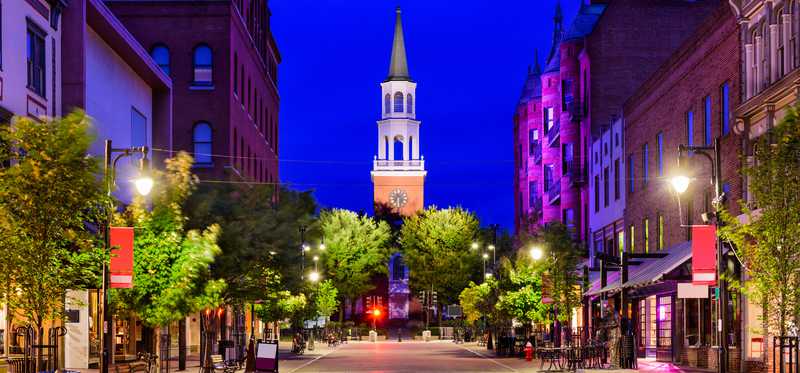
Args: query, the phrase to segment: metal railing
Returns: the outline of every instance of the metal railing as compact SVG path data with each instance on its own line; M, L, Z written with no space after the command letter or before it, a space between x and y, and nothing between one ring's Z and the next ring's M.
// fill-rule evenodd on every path
M551 204L553 203L560 198L561 187L560 182L556 181L551 182L549 186L548 187L548 195L549 201Z
M559 138L560 124L558 120L554 121L554 125L547 131L547 133L549 144L552 148L554 141L558 139Z
M395 171L399 170L404 171L422 171L425 169L424 164L425 160L373 160L373 170L378 171Z
M537 140L535 141L530 143L530 155L532 155L535 164L540 164L542 157L542 146L541 141Z

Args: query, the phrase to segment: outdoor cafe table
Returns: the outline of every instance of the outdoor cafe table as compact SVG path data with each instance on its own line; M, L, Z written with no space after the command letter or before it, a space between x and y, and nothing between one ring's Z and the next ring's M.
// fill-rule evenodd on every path
M541 360L540 369L542 369L546 361L549 365L547 371L552 370L554 366L559 370L563 369L562 355L569 349L566 347L541 347L537 349L538 356Z

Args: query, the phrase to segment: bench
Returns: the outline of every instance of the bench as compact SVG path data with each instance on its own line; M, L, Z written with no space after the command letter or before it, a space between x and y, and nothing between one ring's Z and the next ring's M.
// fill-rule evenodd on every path
M234 373L237 368L237 365L231 361L227 361L227 362L223 359L222 355L211 355L212 366L215 372L220 371L224 373Z
M149 373L148 370L147 363L144 361L137 361L125 364L123 363L114 365L115 371L117 373Z

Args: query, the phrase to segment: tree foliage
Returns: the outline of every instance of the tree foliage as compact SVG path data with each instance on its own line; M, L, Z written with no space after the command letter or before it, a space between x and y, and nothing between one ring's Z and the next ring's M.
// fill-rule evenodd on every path
M501 290L496 308L504 314L522 323L542 322L547 320L550 307L542 303L542 279L541 274L543 270L541 263L537 263L530 259L526 252L521 252L514 261L506 258L502 260L502 273L499 286Z
M727 213L722 214L726 224L721 231L722 236L734 243L739 257L743 260L745 269L750 279L745 290L751 292L755 299L765 306L764 314L765 324L773 331L785 336L787 327L792 322L796 325L800 324L800 258L800 162L800 119L796 108L791 108L781 122L758 139L753 154L753 162L746 162L742 172L749 180L748 190L757 205L755 209L743 202L743 208L749 223L743 224L736 218Z
M321 259L327 275L342 296L352 300L375 288L372 279L374 275L388 273L387 264L389 255L388 244L391 238L389 226L384 222L379 222L367 216L357 214L351 211L338 209L321 212L319 220L320 227L325 239L326 249ZM340 311L340 321L344 315Z
M94 138L90 133L90 119L80 110L60 119L44 119L40 121L18 116L10 126L0 126L0 299L5 298L10 309L40 327L46 321L60 319L63 315L65 293L69 289L77 290L97 286L103 257L102 244L86 226L97 226L102 220L102 207L106 199L101 182L97 177L98 161L86 155Z
M468 285L463 289L459 295L459 304L461 305L464 316L469 323L473 323L485 316L491 317L495 315L496 310L495 305L497 301L497 281L492 278L488 278L485 282L478 284L474 282L470 281Z
M581 249L578 242L573 237L572 232L566 225L554 222L546 224L537 234L535 240L541 243L544 251L543 264L547 270L545 272L551 283L551 292L553 300L553 306L557 308L557 318L563 322L569 322L572 316L571 310L581 305L579 286L580 286L580 272Z
M297 192L282 188L278 189L272 186L254 185L202 184L189 199L184 210L189 218L188 226L194 230L215 224L222 228L218 243L223 252L215 260L212 272L214 277L225 280L227 285L225 296L227 302L244 303L262 300L279 290L299 291L303 287L300 281L301 243L299 227L307 227L307 240L316 233L314 218L316 203L309 192Z
M209 268L220 251L216 243L221 231L218 225L212 225L203 230L189 230L185 228L186 219L182 211L183 205L196 186L197 178L191 173L192 157L182 151L174 158L166 160L166 171L153 171L156 181L149 204L140 196L122 213L115 217L116 223L135 227L134 262L134 287L130 289L120 289L114 297L116 309L123 311L127 309L136 313L147 326L162 326L180 319L193 312L217 306L221 303L225 284L223 280L211 280Z
M331 280L326 280L321 282L315 292L314 301L317 315L327 318L331 316L335 312L339 305L339 298L338 289L336 288Z
M440 301L449 303L456 302L462 290L468 286L470 280L483 277L480 268L480 253L472 252L470 247L478 231L478 221L472 213L460 208L437 209L436 207L431 207L406 219L400 233L400 242L404 258L409 268L410 287L415 290L425 290L432 289L438 291Z

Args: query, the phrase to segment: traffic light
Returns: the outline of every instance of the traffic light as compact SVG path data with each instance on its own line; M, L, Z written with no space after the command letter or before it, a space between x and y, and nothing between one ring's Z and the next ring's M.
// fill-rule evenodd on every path
M373 307L373 303L372 296L367 296L366 298L365 296L366 304L366 309L372 309Z
M378 308L376 308L373 310L373 314L375 318L376 318L380 317L381 313L381 310Z

